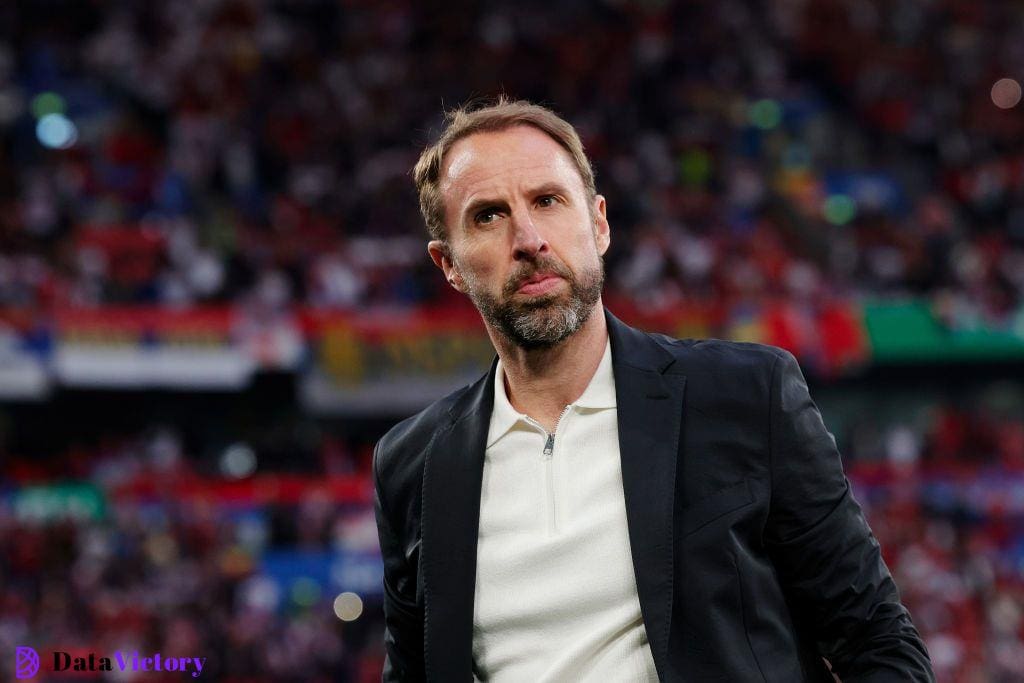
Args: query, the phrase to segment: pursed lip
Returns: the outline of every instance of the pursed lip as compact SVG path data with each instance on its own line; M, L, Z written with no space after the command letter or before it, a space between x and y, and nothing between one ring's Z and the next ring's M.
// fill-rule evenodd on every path
M554 273L546 272L544 273L537 273L521 281L516 291L521 293L532 294L537 294L545 292L558 283L562 278Z

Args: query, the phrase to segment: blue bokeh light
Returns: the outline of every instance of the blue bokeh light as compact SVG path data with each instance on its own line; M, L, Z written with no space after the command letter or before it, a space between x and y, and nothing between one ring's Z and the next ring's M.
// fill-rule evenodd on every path
M36 134L39 141L43 146L53 149L66 149L74 145L78 137L78 130L72 121L62 114L58 113L50 113L40 118L36 126Z

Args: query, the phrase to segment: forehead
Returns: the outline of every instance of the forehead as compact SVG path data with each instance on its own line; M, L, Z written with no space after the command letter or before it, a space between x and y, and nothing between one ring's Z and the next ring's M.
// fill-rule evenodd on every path
M453 202L461 202L481 193L507 191L531 183L557 182L568 183L575 188L582 188L582 180L570 155L559 143L542 131L532 126L520 125L503 131L475 133L456 142L445 156L440 175L440 187L447 210L457 209Z

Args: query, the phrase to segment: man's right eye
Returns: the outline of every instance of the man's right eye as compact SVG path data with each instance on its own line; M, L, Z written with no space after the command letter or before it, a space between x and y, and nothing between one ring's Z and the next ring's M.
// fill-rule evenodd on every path
M485 225L494 222L497 218L499 214L498 209L486 209L476 214L474 219L477 224Z

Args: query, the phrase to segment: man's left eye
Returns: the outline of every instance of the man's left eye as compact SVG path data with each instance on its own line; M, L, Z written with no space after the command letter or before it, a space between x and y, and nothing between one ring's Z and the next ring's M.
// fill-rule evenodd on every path
M552 195L541 196L537 201L537 204L542 207L548 207L554 205L557 199Z

